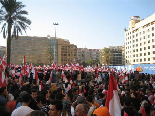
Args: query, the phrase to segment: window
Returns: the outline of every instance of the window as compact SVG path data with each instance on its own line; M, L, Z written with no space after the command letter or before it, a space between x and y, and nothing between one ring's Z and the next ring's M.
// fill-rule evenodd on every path
M138 47L138 44L136 44L136 47Z
M152 37L154 37L154 33L152 33Z
M149 33L149 28L148 31Z
M143 43L140 43L140 47L142 44Z
M136 38L138 35L139 34L136 34Z
M142 48L140 48L140 51L142 51Z
M148 61L150 61L150 58L148 58Z
M150 35L148 35L148 38L150 38Z
M148 52L148 55L150 55L150 52Z
M146 58L144 58L144 61L146 61Z
M139 62L137 58L136 62Z
M154 29L154 27L152 27L152 32Z
M153 57L153 60L155 60L155 57Z
M154 39L152 39L152 42L154 42Z
M138 57L138 54L136 54L136 57Z
M145 35L144 38L145 40Z
M153 45L152 48L155 48L155 45Z
M132 56L135 57L135 54Z
M142 59L140 59L140 62L142 62Z
M144 50L146 50L146 47L144 47Z
M146 53L144 53L144 56L146 56Z
M146 43L147 42L144 42L144 46Z
M138 42L138 39L136 39L136 42Z
M142 53L140 53L140 56L142 56Z
M136 52L138 52L138 49L136 49Z
M145 34L145 31L143 31L143 34Z
M135 62L135 60L132 61Z
M148 49L150 49L150 46L148 46Z
M153 51L153 54L155 54L155 51Z

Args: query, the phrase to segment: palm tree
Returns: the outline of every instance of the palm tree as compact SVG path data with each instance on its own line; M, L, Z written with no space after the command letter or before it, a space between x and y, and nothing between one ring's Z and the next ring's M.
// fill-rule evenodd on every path
M11 46L11 40L13 37L17 39L18 37L19 32L22 36L22 32L23 30L26 34L26 29L28 28L31 23L32 22L23 15L28 15L28 12L24 10L21 10L26 6L21 3L23 2L18 2L15 0L0 0L0 2L2 6L0 10L0 23L2 27L1 30L2 33L3 31L3 37L4 39L7 38L7 63L9 66L10 62Z
M111 60L112 62L112 53L111 53L109 48L105 48L101 51L100 58L101 61L99 62L106 64L104 65L109 65L110 63Z

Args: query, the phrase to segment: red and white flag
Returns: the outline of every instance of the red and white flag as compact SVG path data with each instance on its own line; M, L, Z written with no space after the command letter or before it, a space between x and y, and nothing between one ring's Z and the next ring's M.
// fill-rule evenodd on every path
M113 116L121 116L121 108L120 99L118 95L118 87L117 83L113 74L111 72L109 82L108 92L107 95L106 102L105 106L109 109L110 114Z

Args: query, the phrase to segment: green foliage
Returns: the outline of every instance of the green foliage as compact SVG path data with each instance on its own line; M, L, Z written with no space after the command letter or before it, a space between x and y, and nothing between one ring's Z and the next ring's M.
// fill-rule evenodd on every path
M1 28L1 32L3 32L3 37L4 39L7 38L7 63L10 64L10 60L11 46L11 41L12 37L13 37L17 39L20 32L21 35L23 30L26 34L26 29L30 27L29 26L31 23L31 21L24 16L29 14L28 13L28 12L22 9L26 6L21 3L23 2L19 2L15 0L0 0L0 3L2 6L0 10L0 20Z
M50 47L49 47L47 51L46 58L47 58L47 62L50 64L53 62L54 58L54 56Z
M87 66L93 63L93 61L94 60L90 59L85 62L86 66Z

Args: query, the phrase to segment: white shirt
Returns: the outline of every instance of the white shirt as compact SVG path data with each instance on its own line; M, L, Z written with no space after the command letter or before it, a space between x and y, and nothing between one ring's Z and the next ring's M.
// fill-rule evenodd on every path
M16 109L12 112L11 116L25 116L31 112L34 111L34 110L27 106L20 106L20 107Z

